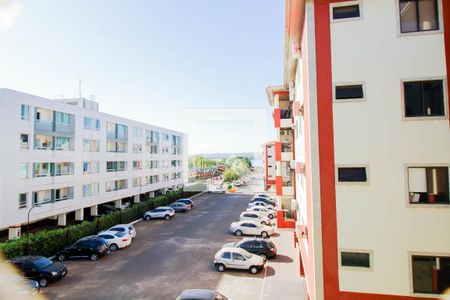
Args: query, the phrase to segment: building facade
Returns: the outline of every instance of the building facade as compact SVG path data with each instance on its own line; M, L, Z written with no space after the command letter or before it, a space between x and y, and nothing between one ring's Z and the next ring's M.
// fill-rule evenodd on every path
M56 219L58 225L65 226L67 214L74 213L75 221L82 221L87 213L91 216L97 215L99 205L109 202L118 209L123 206L122 200L128 198L135 202L139 202L139 195L147 193L160 193L181 188L187 171L187 136L183 133L98 112L98 103L84 99L52 100L8 89L0 89L0 123L0 134L5 142L0 151L0 230L10 229L12 238L17 227L28 222L28 213L31 222L47 219Z
M267 88L269 101L274 108L274 120L276 131L291 130L293 155L290 165L290 176L282 171L286 156L290 154L282 149L281 135L276 146L277 170L276 184L282 207L288 207L289 198L294 199L296 244L301 261L300 274L305 276L309 299L434 299L450 288L450 239L446 238L450 222L449 174L450 150L448 79L450 75L450 0L313 1L287 0L285 4L286 17L284 59L284 82L282 86ZM284 195L286 183L293 177L294 194Z
M276 179L276 173L275 150L275 143L274 141L268 142L262 145L262 168L264 187L265 191L268 191L275 187Z

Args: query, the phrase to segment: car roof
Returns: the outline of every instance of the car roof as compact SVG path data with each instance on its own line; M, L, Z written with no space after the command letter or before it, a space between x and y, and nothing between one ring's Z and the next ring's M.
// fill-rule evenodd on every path
M221 252L234 252L243 253L243 252L247 253L248 251L245 250L245 249L233 247L225 247L220 249Z
M167 206L160 206L156 208L154 209L171 209L171 207Z
M19 256L15 257L9 260L12 262L20 262L31 261L44 257L42 256Z
M183 291L179 297L180 300L190 300L194 299L199 300L208 300L213 299L213 298L216 294L216 292L211 290L195 289L188 289Z
M187 198L183 198L176 200L176 202L180 201L184 201L188 200L189 201L193 201L191 199Z
M128 227L133 225L131 224L117 224L111 227L109 228L120 227Z
M116 231L103 231L105 232L100 232L97 236L106 234L115 236L115 234L119 233Z
M245 220L241 221L235 222L240 224L245 223L252 223L256 225L260 225L260 222L259 221L251 220Z

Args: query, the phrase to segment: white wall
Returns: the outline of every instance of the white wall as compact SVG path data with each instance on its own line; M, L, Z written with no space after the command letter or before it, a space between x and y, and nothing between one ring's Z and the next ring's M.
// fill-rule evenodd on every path
M15 224L26 222L28 210L31 206L32 196L33 191L69 186L74 186L74 199L47 204L32 210L30 220L36 220L86 207L159 189L183 184L187 166L187 134L130 120L73 106L47 99L6 89L0 89L0 135L4 144L0 148L0 229ZM57 111L70 113L75 115L75 151L55 151L33 150L34 126L34 107L48 108ZM128 153L116 153L106 152L106 121L128 125ZM32 162L74 162L74 175L54 177L33 178L32 169ZM161 154L161 146L170 144L170 140L166 142L162 141L162 133L178 135L182 137L182 155ZM145 129L160 131L159 154L145 154ZM159 175L160 179L159 183L133 188L132 179L139 176L144 177L148 175ZM105 181L128 179L128 188L123 190L105 193ZM100 196L82 198L82 184L100 182ZM106 172L106 161L122 160L127 161L127 170L123 172ZM83 138L100 139L100 152L83 152ZM100 174L83 175L83 161L100 161ZM84 129L84 116L100 119L101 123L101 131L92 131ZM182 166L174 168L162 168L162 159L177 159L182 160ZM30 121L20 120L20 104L30 105ZM29 133L29 144L30 150L21 150L19 141L20 133ZM28 179L18 179L20 162L28 162ZM163 173L183 172L181 179L162 182ZM28 208L18 209L18 194L28 192L27 204ZM146 160L159 160L159 168L148 170L144 169ZM133 160L143 160L143 171L132 171ZM143 154L132 153L132 145L137 142L143 144ZM133 137L133 127L143 127L143 138L137 138Z
M340 21L331 24L332 65L332 81L336 83L364 81L366 101L334 103L334 125L335 159L337 165L368 165L368 184L337 184L338 249L370 250L373 254L373 269L367 271L339 269L340 290L389 294L408 295L412 293L409 252L450 255L450 240L447 235L450 224L450 206L438 207L410 207L407 197L406 165L415 164L450 164L450 140L448 118L448 110L445 118L438 120L405 120L402 113L401 80L432 77L446 78L443 32L405 36L399 36L398 1L390 0L362 1L362 18L358 20Z

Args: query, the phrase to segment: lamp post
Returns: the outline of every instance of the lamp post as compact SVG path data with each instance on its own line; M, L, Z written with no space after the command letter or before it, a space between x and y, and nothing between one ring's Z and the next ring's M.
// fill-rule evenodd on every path
M28 213L27 222L27 235L26 239L27 237L26 250L26 255L30 254L29 253L29 228L30 218L30 214L33 209L33 208L42 206L39 204L34 204L36 205L31 205L33 206L29 209Z

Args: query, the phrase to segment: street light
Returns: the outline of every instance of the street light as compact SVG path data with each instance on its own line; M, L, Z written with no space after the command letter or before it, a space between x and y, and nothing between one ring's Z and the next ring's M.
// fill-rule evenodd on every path
M29 228L30 218L30 214L33 209L33 208L37 207L41 207L41 205L39 204L35 204L29 209L28 213L27 224L27 236L26 251L26 255L29 255Z

